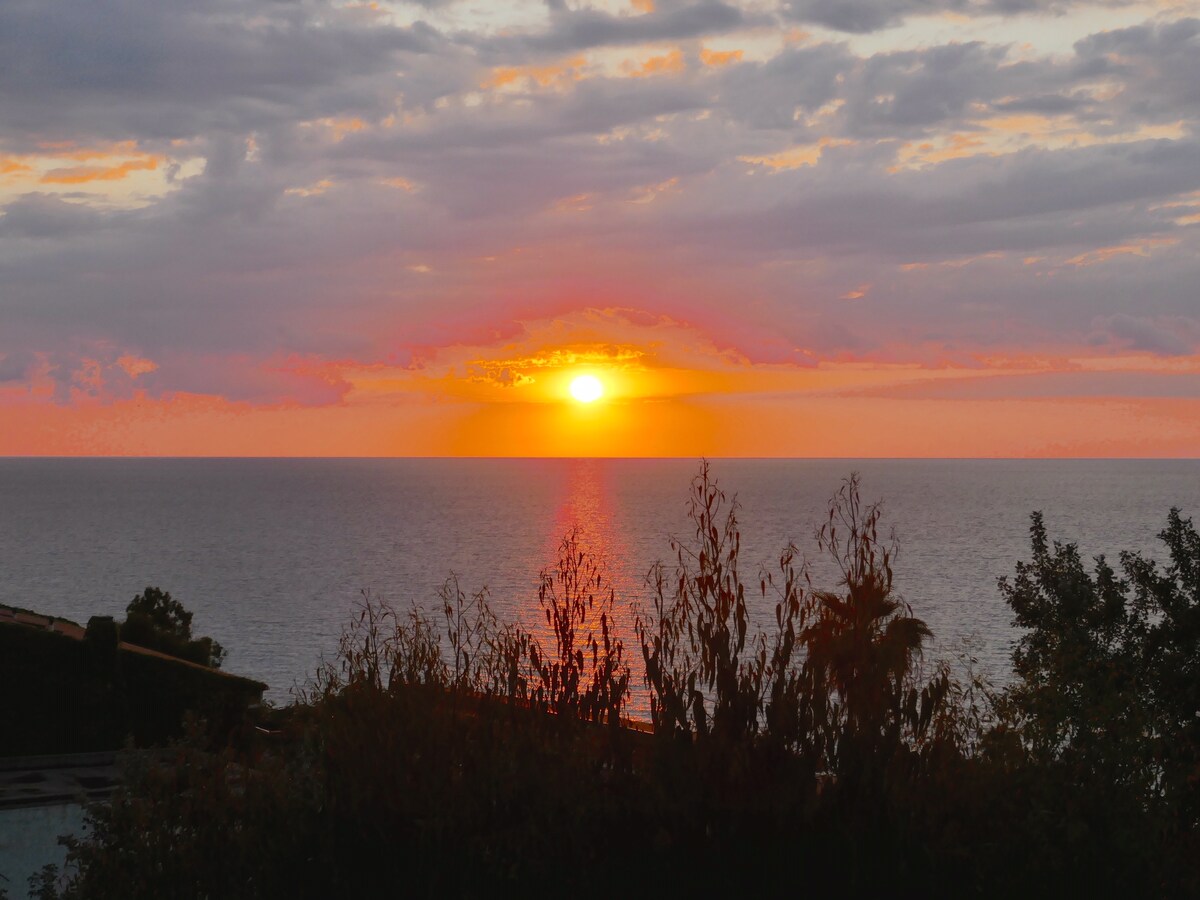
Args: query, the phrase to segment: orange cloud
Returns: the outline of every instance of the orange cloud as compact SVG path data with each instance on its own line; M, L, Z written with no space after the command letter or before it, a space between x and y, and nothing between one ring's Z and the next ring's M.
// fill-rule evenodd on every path
M818 143L801 145L774 154L759 156L739 156L740 161L763 166L777 171L817 165L825 149L830 147L853 146L855 141L846 139L822 138Z
M0 158L0 176L17 175L25 174L32 171L32 167L14 158Z
M889 172L895 173L906 167L917 167L939 163L953 159L964 158L985 153L985 142L980 138L964 134L952 134L939 144L932 142L924 142L920 144L907 143L901 146L897 154L897 164L889 168Z
M121 368L132 378L155 371L159 368L158 364L148 359L135 356L131 354L127 354L117 358L117 365Z
M78 166L52 169L44 174L40 179L42 183L72 185L100 181L117 181L125 179L133 172L138 171L157 170L161 158L151 156L139 159L129 160L113 166Z
M741 50L721 51L711 50L707 48L702 48L700 52L700 57L703 64L712 67L719 67L742 61L745 52Z
M493 69L490 75L481 83L481 87L486 90L497 89L528 80L541 87L558 87L568 82L581 80L584 76L582 71L586 65L586 57L580 55L561 62L542 66L531 65L523 66L500 67Z
M333 181L326 179L322 179L314 183L304 186L287 188L283 192L288 195L307 197L312 196L318 196L329 190L334 185Z
M302 123L301 127L312 129L323 129L332 139L336 143L341 142L347 135L362 131L367 128L367 123L358 117L327 117ZM254 143L256 141L252 135L249 140Z
M636 78L678 73L687 69L682 50L676 49L662 55L651 57L639 63L627 60L622 66L622 70L627 76Z
M1116 257L1127 255L1147 257L1155 247L1171 246L1179 243L1178 238L1150 238L1140 242L1104 247L1083 253L1066 260L1065 264L1070 266L1081 267L1107 262Z
M344 119L336 119L330 120L330 128L334 131L336 140L340 140L347 134L360 131L366 128L366 123L358 117Z
M1013 153L1032 146L1051 148L1074 148L1105 144L1116 144L1155 139L1178 140L1187 134L1184 121L1155 125L1142 125L1134 130L1097 134L1086 129L1071 115L1030 114L1005 115L979 119L972 123L975 130L967 133L952 133L919 143L904 143L897 152L897 163L888 170L893 173L909 168L918 168L951 160L976 156L999 156Z
M960 258L944 260L935 263L917 262L903 264L899 266L900 271L905 272L924 271L932 268L941 269L961 269L982 261L1004 259L1005 253L998 251L991 252ZM1023 260L1027 266L1042 259L1030 257Z
M656 7L654 0L631 0L631 4L635 10L646 14L653 13Z
M657 184L641 186L635 189L635 195L630 201L639 204L645 204L654 201L657 197L674 189L678 186L679 179L675 177Z

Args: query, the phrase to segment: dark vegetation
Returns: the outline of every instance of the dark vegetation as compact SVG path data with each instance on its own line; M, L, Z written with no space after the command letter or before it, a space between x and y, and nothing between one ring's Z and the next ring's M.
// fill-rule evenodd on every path
M839 565L839 583L814 587L795 547L786 547L775 570L748 579L740 569L737 512L704 468L693 485L691 540L674 544L675 561L651 572L652 601L629 636L614 633L616 599L576 534L565 538L557 567L544 573L538 599L545 626L534 630L496 621L483 594L468 596L450 581L438 616L396 611L369 598L343 637L336 661L323 665L294 705L274 712L274 735L251 732L215 739L197 724L166 761L140 761L110 803L90 809L88 835L70 844L69 883L60 893L48 877L37 885L41 897L203 897L456 896L522 890L536 894L718 894L836 889L842 894L1011 895L1184 895L1200 890L1200 539L1191 523L1172 510L1163 538L1171 559L1164 569L1137 555L1122 555L1119 574L1099 558L1090 572L1073 545L1049 544L1040 516L1033 516L1032 559L1000 586L1024 631L1014 654L1016 680L1002 692L923 660L927 628L893 591L890 544L880 535L879 507L861 504L855 478L836 495L817 545ZM633 690L648 693L654 730L629 727L621 718ZM764 632L751 629L750 602L774 606L773 625ZM642 660L643 684L631 683L627 639Z
M153 746L181 736L186 712L200 712L215 731L226 732L241 726L248 707L258 702L266 685L215 671L208 665L218 663L223 651L209 638L190 640L190 613L158 589L148 588L130 604L126 622L119 625L107 617L92 617L82 640L52 631L15 624L0 624L0 685L4 685L0 721L0 757L71 753L118 749L129 741L138 746ZM122 642L135 643L199 664L188 664L122 647Z
M193 638L191 628L193 614L167 593L155 587L147 587L142 594L135 596L126 609L126 619L120 626L120 637L124 641L211 668L219 668L226 653L219 643L209 637Z

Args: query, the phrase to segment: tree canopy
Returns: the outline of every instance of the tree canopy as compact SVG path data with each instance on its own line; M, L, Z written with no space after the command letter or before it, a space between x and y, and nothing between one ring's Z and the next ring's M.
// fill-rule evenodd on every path
M120 636L122 640L212 668L219 668L225 656L225 649L210 637L192 638L192 613L168 593L150 585L140 594L136 595L126 608L126 618L120 627Z

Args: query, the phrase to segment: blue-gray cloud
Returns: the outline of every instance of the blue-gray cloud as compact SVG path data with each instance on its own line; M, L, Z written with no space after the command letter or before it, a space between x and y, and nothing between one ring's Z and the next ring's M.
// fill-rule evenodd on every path
M727 32L753 21L739 7L716 0L702 0L696 3L680 4L638 16L618 16L594 10L575 11L554 5L549 27L542 32L495 37L478 43L480 50L489 58L508 59L515 55L522 57L531 52L569 53L601 47L619 47L651 42L677 41Z
M787 0L784 7L787 15L793 20L822 26L842 32L862 34L874 32L898 25L912 16L933 15L946 12L973 16L992 15L1007 16L1030 13L1060 13L1074 6L1086 5L1087 0ZM1128 5L1134 0L1111 0L1103 5L1114 6Z
M269 0L205 0L96 3L79 0L45 3L34 0L8 0L0 6L0 114L6 141L39 140L177 138L215 131L246 131L274 122L347 114L376 115L393 105L395 86L389 77L405 54L421 54L438 48L438 36L425 26L401 28L363 23L327 3L280 3Z

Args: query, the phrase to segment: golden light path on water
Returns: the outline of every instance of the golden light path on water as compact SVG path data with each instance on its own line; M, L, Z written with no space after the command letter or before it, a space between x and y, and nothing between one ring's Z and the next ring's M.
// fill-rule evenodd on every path
M611 596L610 633L624 644L624 659L631 669L631 693L627 715L649 721L648 699L643 687L641 657L634 629L638 606L647 596L644 580L631 575L622 563L632 557L631 549L616 525L615 486L610 482L615 473L612 466L598 459L575 459L567 461L567 471L557 503L551 532L546 535L543 558L547 560L546 573L553 574L566 536L574 532L578 550L594 558L601 580L599 589L593 592L596 608L584 625L583 632L593 629L599 640L600 631L599 608L602 600ZM528 610L525 615L526 623L549 652L555 649L555 635L540 610ZM556 581L555 586L561 596L561 582Z

